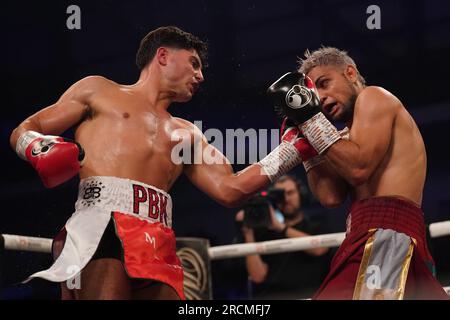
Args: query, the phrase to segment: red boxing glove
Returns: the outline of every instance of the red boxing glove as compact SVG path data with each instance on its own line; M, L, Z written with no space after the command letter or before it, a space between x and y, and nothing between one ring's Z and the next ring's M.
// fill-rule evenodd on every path
M282 133L281 142L285 141L294 145L301 157L302 161L306 161L318 155L317 151L312 147L308 141L303 135L301 131L297 126L287 127L289 125L286 117L282 123L281 130L281 135Z
M45 187L50 188L54 187L68 180L77 174L81 167L81 162L84 158L84 151L79 144L71 140L65 138L54 136L45 136L33 131L27 131L19 137L16 147L16 151L20 157L30 162L33 167L38 173Z

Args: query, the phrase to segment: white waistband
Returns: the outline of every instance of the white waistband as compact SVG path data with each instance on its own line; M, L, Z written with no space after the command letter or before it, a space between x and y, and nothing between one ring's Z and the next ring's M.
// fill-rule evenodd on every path
M137 181L128 179L106 176L93 176L81 180L79 186L78 200L75 205L76 210L85 209L92 206L100 207L104 209L139 215L139 217L153 221L160 221L168 227L172 226L172 199L168 193L153 186Z

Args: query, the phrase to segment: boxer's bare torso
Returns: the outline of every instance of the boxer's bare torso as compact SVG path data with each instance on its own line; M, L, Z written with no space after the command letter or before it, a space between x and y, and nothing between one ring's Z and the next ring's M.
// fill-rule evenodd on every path
M41 110L28 118L15 130L11 137L11 144L14 146L20 134L27 130L32 130L46 134L60 135L69 128L76 127L75 140L81 144L86 154L80 174L80 178L95 176L112 176L140 181L168 191L176 179L183 172L183 165L171 159L171 150L179 141L170 139L173 133L181 129L190 134L193 142L193 134L203 136L189 121L171 116L167 110L170 104L175 101L182 102L190 100L203 79L200 61L196 52L191 50L175 50L172 54L175 66L164 73L152 66L142 72L139 81L132 85L121 85L100 76L92 76L84 78L70 87L55 104Z
M415 122L399 99L385 89L375 86L365 86L365 81L346 52L338 49L325 47L307 55L302 67L311 77L316 84L322 104L322 112L331 120L345 123L350 130L348 139L338 139L321 155L326 159L308 171L308 180L322 204L331 207L341 205L349 194L353 202L348 215L346 240L337 253L344 259L334 259L329 274L316 295L316 299L362 299L380 299L378 293L384 290L377 287L373 295L366 293L373 290L366 275L372 272L366 262L376 256L378 270L387 270L392 267L392 256L390 252L394 244L402 242L398 235L407 235L415 238L414 246L408 236L405 241L410 251L414 250L414 259L408 254L401 258L405 262L403 267L408 273L408 281L396 281L402 286L397 290L402 292L402 298L417 298L424 292L431 297L436 289L436 297L445 297L445 293L432 275L433 262L426 246L426 239L422 236L424 228L420 209L427 165L426 152L423 139ZM332 125L325 121L321 133L336 132ZM377 277L379 283L385 282L382 272ZM378 236L384 229L389 229L388 234ZM416 204L417 209L401 201ZM382 201L370 198L385 197ZM367 202L354 203L368 198ZM371 245L378 241L378 248ZM425 264L429 267L421 269ZM407 283L414 283L413 287Z
M258 164L254 164L235 174L233 168L222 153L210 145L200 130L188 121L170 116L168 109L171 103L189 101L203 80L202 62L196 50L160 45L147 65L142 65L139 81L131 85L121 85L99 76L90 76L75 83L53 104L35 113L22 122L12 133L10 139L11 146L15 148L21 135L33 131L45 135L60 135L70 128L75 128L75 139L86 152L79 178L94 176L110 176L140 181L168 192L180 173L185 173L192 183L219 203L228 206L237 206L258 190L266 186L271 181ZM62 298L74 296L79 299L167 299L177 298L175 291L165 284L143 288L137 291L131 289L131 284L120 260L107 258L90 261L81 274L84 285L81 290L69 291L62 282ZM199 162L180 161L180 154L173 152L180 143L184 146L183 151L190 153L190 159L201 157ZM203 149L208 147L208 155L217 160L212 163L203 161Z
M85 107L82 121L78 126L75 133L76 140L82 145L86 153L86 157L80 174L81 178L92 176L113 176L131 179L143 182L164 190L168 191L178 176L182 173L183 165L174 163L171 158L171 151L178 142L171 139L171 134L176 130L183 129L192 130L192 126L187 121L173 117L165 110L158 109L148 104L139 92L135 92L132 86L121 86L109 80L98 78L100 88L89 98L89 105Z
M345 75L340 68L332 66L319 66L312 69L308 74L316 84L323 104L323 111L330 119L345 121L350 130L350 140L341 140L331 146L324 154L329 168L317 168L307 175L314 193L320 198L330 198L330 194L337 194L339 199L328 201L332 206L343 201L346 193L342 189L347 189L354 201L379 196L396 196L405 198L421 206L423 188L426 175L426 153L424 143L420 133L414 121L403 105L396 97L386 90L380 87L356 85L355 69L351 68L347 69ZM331 179L332 183L324 182L331 171L335 171L339 175ZM347 187L341 182L336 184L337 179L342 179L346 181Z
M188 121L171 116L167 110L172 102L185 102L190 100L203 79L201 62L196 50L175 49L159 47L153 60L141 72L139 80L134 85L121 85L100 76L91 76L83 79L74 84L53 104L30 116L13 131L10 140L11 146L15 149L19 136L28 131L34 131L47 135L60 135L70 128L75 128L75 139L85 151L85 157L80 173L80 178L95 176L110 176L135 180L152 185L167 192L182 172L196 185L217 201L225 205L233 205L244 200L254 192L270 182L267 176L261 174L261 168L257 163L239 174L234 174L232 167L223 155L213 147L213 154L224 161L209 165L203 161L197 164L181 162L177 154L172 152L175 145L182 143L188 151L197 152L193 145L207 146L208 144L201 131ZM82 276L83 288L79 290L69 291L63 283L61 287L63 299L74 297L78 299L174 299L179 298L174 290L165 284L147 287L137 291L131 289L131 285L120 260L104 258L92 261L83 269ZM97 281L99 277L106 280Z
M80 80L64 93L58 102L36 113L23 122L14 132L11 137L11 144L15 145L19 135L28 129L51 135L59 135L71 127L76 127L75 137L84 149L86 154L80 174L80 178L95 176L112 176L140 181L168 191L182 172L199 188L221 204L228 206L235 206L245 200L254 192L270 182L267 176L262 174L260 164L254 164L235 175L229 162L221 152L208 143L201 131L189 121L171 116L167 109L172 100L155 103L149 102L147 92L139 82L129 86L118 84L99 76L93 76ZM188 158L192 159L200 157L200 161L184 163L180 160L179 153L173 152L173 148L178 144L187 145L185 149L191 153ZM203 151L207 148L214 151L208 153L219 159L213 163L203 160ZM195 89L188 83L185 87L185 102L194 94Z
M388 147L379 164L366 182L354 188L353 193L354 200L360 200L375 196L399 196L410 200L420 205L422 201L422 192L426 175L426 155L424 143L421 135L414 121L399 100L396 105L392 107L394 115L393 125ZM350 128L350 139L358 139L355 134L364 134L371 135L371 132L362 132L354 133Z

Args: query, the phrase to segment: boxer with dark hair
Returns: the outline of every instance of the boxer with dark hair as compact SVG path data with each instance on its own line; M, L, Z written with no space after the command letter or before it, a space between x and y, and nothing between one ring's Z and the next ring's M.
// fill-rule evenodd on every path
M304 163L310 188L322 204L327 207L337 207L350 195L352 203L348 217L346 238L333 260L330 272L316 295L314 299L447 299L448 297L434 275L434 263L427 247L423 213L421 209L422 195L426 174L426 153L424 143L416 124L399 99L381 87L366 85L353 60L343 51L334 48L324 47L306 55L305 59L300 61L299 71L286 74L275 82L268 90L280 112L289 117L307 139L317 155ZM339 132L329 120L345 122L350 132ZM318 92L321 101L312 98L311 91Z
M62 283L63 298L90 299L162 299L183 298L183 272L175 251L175 237L171 227L172 201L168 193L177 178L183 173L200 189L224 206L237 206L257 191L302 161L300 153L306 141L287 131L280 145L264 159L235 174L230 164L220 151L211 146L201 131L188 121L171 116L167 109L172 102L185 102L190 100L204 79L202 69L206 62L206 44L194 36L175 27L163 27L152 31L142 40L136 59L140 74L139 80L131 85L122 85L99 76L89 76L72 85L56 103L30 116L13 131L10 142L20 157L28 161L37 171L47 187L57 186L79 173L81 179L75 211L54 243L56 261L51 267L32 276ZM192 158L202 160L191 163L172 151L181 143L187 144L189 150L193 150ZM65 281L77 275L81 269L81 288L68 289ZM57 137L71 127L75 127L75 142ZM217 160L205 159L204 149Z

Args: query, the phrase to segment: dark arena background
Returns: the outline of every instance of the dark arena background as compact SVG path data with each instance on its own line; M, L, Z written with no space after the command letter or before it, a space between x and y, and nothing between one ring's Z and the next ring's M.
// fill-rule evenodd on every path
M269 85L282 74L296 69L298 60L308 48L312 50L324 45L345 49L354 60L368 84L382 86L400 98L417 123L425 141L428 159L428 170L423 200L426 223L450 220L450 158L449 151L450 102L449 87L450 63L450 5L447 0L374 1L346 0L289 1L203 0L179 1L6 1L2 2L2 84L1 149L2 164L0 200L3 206L0 233L48 238L54 237L74 210L78 179L73 179L53 189L45 189L31 166L17 157L9 142L10 133L24 119L38 110L53 103L71 84L88 75L101 75L122 84L133 84L140 76L134 62L140 39L151 30L161 26L174 25L194 34L209 44L209 65L204 71L205 81L193 99L187 103L172 105L169 110L173 115L192 121L202 121L202 131L216 127L223 132L227 129L277 129L279 124L265 93ZM170 192L174 200L173 225L177 237L192 237L208 239L211 247L236 243L239 231L233 219L238 209L224 208L196 189L183 175ZM51 263L50 254L21 251L3 250L0 254L1 299L59 299L59 286L38 280L25 284L19 284L30 274L48 267ZM243 257L211 261L212 294L214 299L249 299L249 285ZM450 236L429 239L430 249L435 259L438 278L444 286L450 285ZM316 204L306 208L306 213L328 222L332 232L344 232L348 203L339 208L328 211ZM80 10L80 28L68 28L72 11L67 12L70 5L76 5ZM378 27L370 23L369 5L377 5L380 11ZM300 167L294 172L304 179L304 169ZM247 165L233 165L235 171L244 169ZM64 134L69 138L74 132Z

